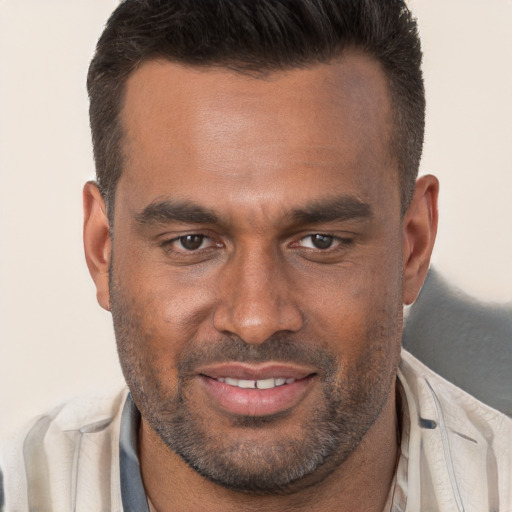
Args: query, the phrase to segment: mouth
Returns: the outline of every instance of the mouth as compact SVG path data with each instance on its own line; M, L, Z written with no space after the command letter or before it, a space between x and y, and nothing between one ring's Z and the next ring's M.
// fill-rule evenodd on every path
M254 380L239 379L226 377L221 377L215 380L217 380L222 383L226 383L226 384L244 389L270 389L288 384L291 384L296 381L296 379L290 378L286 378L282 377Z
M203 388L207 395L207 404L220 412L234 415L253 416L268 416L289 410L298 405L309 393L316 379L317 373L308 368L279 364L270 364L255 366L233 363L202 369L199 375Z

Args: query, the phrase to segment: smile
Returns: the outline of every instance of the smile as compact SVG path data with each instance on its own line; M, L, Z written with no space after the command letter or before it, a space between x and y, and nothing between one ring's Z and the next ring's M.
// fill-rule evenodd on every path
M253 380L239 379L227 377L221 377L216 379L217 381L236 387L244 389L270 389L288 384L292 384L297 379L291 378L286 378L282 377L276 378L270 378L257 380Z

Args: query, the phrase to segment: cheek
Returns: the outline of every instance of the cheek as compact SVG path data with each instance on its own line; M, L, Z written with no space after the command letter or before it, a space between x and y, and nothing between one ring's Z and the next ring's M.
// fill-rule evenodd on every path
M396 353L396 347L400 342L402 319L401 285L402 279L401 260L389 252L378 251L373 258L364 258L345 267L333 268L328 272L319 273L307 282L301 278L298 295L304 298L303 304L311 335L319 334L318 339L325 340L326 348L342 354L344 358L357 359L369 350L392 350Z
M211 284L212 278L206 275L198 276L185 269L171 268L163 264L153 265L146 259L132 258L131 261L121 260L115 268L114 274L116 283L125 304L131 315L137 318L137 329L150 345L152 351L160 351L164 353L170 350L179 351L181 346L201 334L210 316L214 299L214 288Z

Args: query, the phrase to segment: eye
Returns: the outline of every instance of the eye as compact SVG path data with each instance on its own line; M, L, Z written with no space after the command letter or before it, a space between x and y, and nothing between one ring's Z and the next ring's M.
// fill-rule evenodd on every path
M208 239L205 235L197 234L192 234L181 236L175 240L175 244L179 244L180 248L184 249L187 251L194 251L199 249L204 248Z
M162 241L160 245L164 248L167 253L177 255L190 255L202 252L209 249L223 246L220 241L217 242L209 236L203 234L197 233L196 234L192 233L192 234L181 235L172 239Z
M213 239L206 235L202 234L186 234L169 241L165 244L171 247L174 251L183 252L193 252L214 247L220 247L222 244L213 240Z
M215 258L220 254L218 250L225 247L223 240L214 234L212 236L201 233L188 233L162 240L158 244L163 249L166 259L169 263L177 265L192 265L201 263Z
M313 234L304 237L300 240L300 246L312 249L325 250L330 248L333 244L335 240L335 236L320 234Z

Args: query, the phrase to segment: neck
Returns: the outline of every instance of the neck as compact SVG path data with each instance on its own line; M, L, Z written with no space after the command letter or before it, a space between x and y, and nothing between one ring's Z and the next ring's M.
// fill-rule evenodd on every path
M348 458L321 481L286 495L257 495L231 491L211 482L198 474L165 445L143 419L141 424L139 452L143 482L153 509L158 512L169 512L177 510L185 512L250 512L262 510L305 512L311 510L320 511L381 512L385 505L396 468L398 450L395 394L394 388L380 415L364 436L360 444Z

